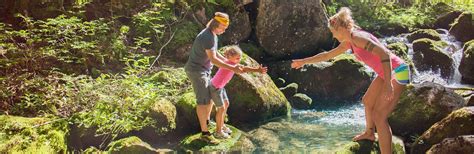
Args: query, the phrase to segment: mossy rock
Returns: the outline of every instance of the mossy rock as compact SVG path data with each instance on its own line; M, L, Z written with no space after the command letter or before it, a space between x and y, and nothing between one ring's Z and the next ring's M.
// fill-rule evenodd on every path
M48 118L31 118L12 116L4 115L0 115L0 152L3 153L63 153L67 151L66 134L68 130L66 121L62 119Z
M130 153L137 153L150 154L157 153L156 149L152 148L148 143L144 142L139 138L135 136L131 136L131 137L124 138L113 142L108 145L107 150L108 153L116 153L121 154L121 153L125 154Z
M153 119L153 123L149 126L147 126L140 130L138 130L138 136L141 138L148 140L153 140L153 139L166 134L172 132L176 129L176 124L177 112L175 106L169 101L165 99L161 99L153 104L147 113L145 113L145 116L150 118Z
M474 29L474 22L473 13L471 12L463 12L451 25L450 30L449 28L449 33L455 36L456 39L462 42L467 42L473 39L474 39L474 31L471 29Z
M187 132L191 133L195 133L200 130L199 125L199 123L196 112L196 107L197 103L196 102L196 98L194 92L186 92L180 96L180 98L176 104L175 104L177 111L177 128L178 130Z
M291 83L286 86L281 88L278 88L282 91L286 98L290 98L295 95L298 91L298 84L294 83Z
M216 145L211 145L204 141L200 140L201 134L202 133L198 133L187 137L183 140L181 141L180 146L184 151L190 151L197 152L195 151L204 152L214 152L219 151L223 152L228 151L235 145L240 138L242 134L242 132L236 128L232 126L227 124L226 126L230 128L232 130L231 137L232 138L226 139L219 139L220 143ZM215 131L215 127L210 129L210 133Z
M367 140L360 140L360 141L348 143L347 145L337 151L336 150L336 154L376 154L380 153L379 145L378 142L374 142ZM394 154L406 154L405 149L403 141L397 137L393 136L392 137L392 149Z
M431 39L432 40L437 41L441 40L440 35L436 30L432 29L419 29L414 32L410 33L407 37L407 38L409 42L413 42L415 40L423 38Z
M408 55L408 47L405 43L401 42L396 42L398 43L394 43L387 45L387 48L391 51L396 55L399 57L400 57L406 61L409 60Z
M416 67L420 71L429 71L431 70L437 72L439 69L441 74L444 78L448 78L454 73L454 69L452 68L453 60L452 56L442 51L447 45L447 43L442 41L436 41L425 38L424 38L413 41L413 50L414 52L413 57L413 61Z
M435 27L439 28L448 29L452 26L449 25L451 24L463 13L460 11L452 11L450 12L445 14L438 17L435 23L434 22Z
M421 134L434 124L445 117L454 110L464 107L465 103L463 98L452 90L445 87L439 84L430 82L423 82L425 83L407 86L407 88L401 95L399 102L392 113L388 118L393 134L407 138Z
M472 40L464 44L463 51L464 53L460 63L459 70L462 76L462 82L464 82L470 84L474 84L474 40Z
M464 136L460 136L452 138L447 138L445 139L441 142L437 144L432 146L426 153L431 154L446 153L472 153L474 150L474 135L462 135Z
M312 99L310 97L305 94L299 93L297 93L289 99L290 102L292 107L296 109L310 109L312 104Z
M282 78L288 82L286 83L298 83L298 92L303 93L313 98L313 102L323 102L327 101L328 103L341 102L341 103L359 100L360 98L367 89L371 81L372 74L368 72L364 65L356 60L353 55L343 54L336 57L332 60L328 62L323 62L315 64L309 64L300 69L294 69L290 67L291 61L282 61L269 64L269 73L276 78ZM326 103L320 103L321 106Z
M411 152L414 153L424 153L431 147L435 144L440 143L443 139L447 138L451 138L463 135L470 135L474 134L474 107L464 107L464 108L457 110L453 112L443 119L433 125L418 138L416 140L413 145Z
M363 141L354 142L347 144L344 148L337 151L336 150L336 154L376 154L380 153L378 142L375 143L370 141L365 140ZM391 153L398 154L405 154L404 148L403 145L397 144L392 144L393 152Z
M225 87L231 104L228 111L229 124L230 123L237 126L253 124L270 120L276 117L289 115L291 107L283 93L279 90L267 74L254 73L235 74L233 78ZM247 66L256 67L260 65L256 61L244 54L240 64Z

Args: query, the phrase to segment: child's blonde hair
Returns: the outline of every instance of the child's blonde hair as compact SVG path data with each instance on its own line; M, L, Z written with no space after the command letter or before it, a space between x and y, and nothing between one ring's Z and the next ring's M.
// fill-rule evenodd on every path
M328 27L336 29L340 27L342 27L348 29L354 28L359 28L355 23L352 17L352 13L350 9L347 7L342 7L337 13L329 18Z
M231 45L231 46L226 47L224 51L224 55L227 59L228 58L235 56L242 56L242 51L239 46L235 45Z

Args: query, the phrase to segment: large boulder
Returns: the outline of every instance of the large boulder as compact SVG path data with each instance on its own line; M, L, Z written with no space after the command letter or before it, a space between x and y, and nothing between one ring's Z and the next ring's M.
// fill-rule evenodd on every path
M411 153L425 153L433 145L442 142L446 138L451 138L463 135L470 135L474 134L474 107L465 107L454 112L450 114L445 118L438 122L433 125L416 140L413 145Z
M330 30L327 27L327 16L320 0L293 1L279 0L272 1L259 1L256 29L256 34L259 42L266 52L272 56L281 58L292 54L296 52L301 52L306 55L315 53L311 52L328 45L331 40Z
M415 40L423 38L426 38L437 41L441 40L440 35L436 30L432 29L420 29L418 30L413 32L408 35L407 38L409 42L413 42Z
M474 150L474 135L464 135L466 136L461 136L453 138L449 138L445 139L440 143L437 144L430 148L427 152L429 154L442 154L461 153L472 153Z
M277 134L273 130L267 129L259 128L248 133L252 136L250 138L253 143L259 147L259 149L264 151L271 152L276 152L279 150L280 146L280 139L279 139Z
M282 78L289 83L295 82L299 84L298 92L304 93L313 98L313 102L320 102L328 100L335 101L352 101L359 100L368 87L371 81L371 75L364 66L360 62L356 61L354 57L350 55L342 55L337 57L332 61L306 65L300 69L293 69L290 67L291 61L284 61L270 64L269 71L274 78Z
M471 29L474 29L474 21L473 14L469 12L464 12L456 19L452 25L449 30L449 33L455 36L456 39L462 42L466 42L471 40L474 39L474 31Z
M414 53L413 57L413 61L416 67L420 71L428 71L432 70L432 71L436 72L440 71L441 75L445 78L449 78L453 74L454 70L452 66L453 66L453 60L452 56L444 52L443 53L443 49L446 45L446 43L441 41L436 41L425 38L424 38L413 41L413 49Z
M192 133L196 133L200 130L198 118L196 112L196 98L194 92L188 92L183 94L175 105L177 110L177 128L178 130L187 132Z
M380 153L379 145L378 142L374 142L367 140L359 140L361 141L353 142L349 143L342 148L336 151L335 153L338 154L355 154L353 153L360 154L379 153ZM392 149L394 154L406 154L403 140L395 136L392 136Z
M462 77L462 82L468 83L470 84L474 84L474 40L471 40L464 45L463 50L464 53L462 59L461 57L461 62L459 68L459 72L461 73Z
M66 142L66 135L68 131L67 125L67 121L63 119L47 118L39 118L41 117L33 118L19 117L15 116L1 115L0 118L0 153L66 153L68 149Z
M256 43L240 43L239 46L242 50L245 53L253 59L257 61L257 62L261 62L267 57L266 53L265 53L263 48L256 45L254 44Z
M452 26L449 25L454 22L462 13L461 11L452 11L450 12L445 14L438 17L434 24L436 28L448 29Z
M249 37L252 29L251 26L250 22L249 13L244 10L239 11L233 12L229 14L231 23L225 33L222 34L220 42L224 44L237 44L241 41L243 41Z
M452 90L445 87L439 84L430 82L425 82L421 84L416 84L412 86L408 86L401 96L398 104L388 119L393 133L408 139L410 136L422 134L425 131L431 126L446 116L453 111L462 107L465 105L463 98Z
M287 100L281 91L276 86L267 74L255 73L245 73L243 74L236 74L226 87L226 90L231 104L229 108L228 113L230 123L237 125L262 122L279 116L285 116L289 114L290 106ZM257 62L244 54L241 63L243 65L255 67L260 66Z
M159 136L161 136L176 129L176 122L177 114L176 107L169 101L165 99L163 99L159 101L154 103L151 107L148 112L145 113L145 116L150 118L154 121L150 125L143 128L137 132L138 136L139 137L143 139L150 140L152 140Z

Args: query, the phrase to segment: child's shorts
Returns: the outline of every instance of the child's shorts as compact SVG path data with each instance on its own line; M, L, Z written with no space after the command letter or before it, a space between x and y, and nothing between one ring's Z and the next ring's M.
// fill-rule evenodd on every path
M226 95L226 90L223 88L217 88L211 83L209 87L211 96L211 98L213 101L216 107L222 107L224 103L224 102L229 100L227 94Z

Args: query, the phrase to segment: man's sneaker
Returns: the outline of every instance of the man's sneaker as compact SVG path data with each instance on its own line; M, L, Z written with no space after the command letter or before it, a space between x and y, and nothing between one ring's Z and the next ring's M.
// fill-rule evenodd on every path
M219 144L220 141L217 139L211 134L208 134L204 135L206 134L201 134L200 140L201 140L210 144Z
M223 132L229 134L229 136L232 132L232 130L224 125L223 124L222 130Z
M228 139L232 137L228 134L221 131L222 132L217 132L215 133L215 137L219 139Z

